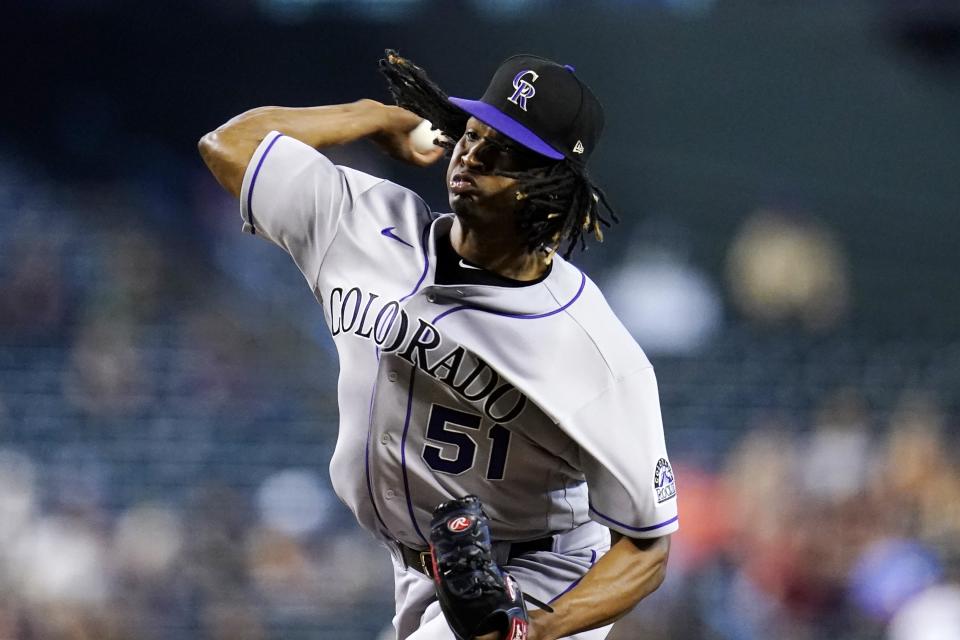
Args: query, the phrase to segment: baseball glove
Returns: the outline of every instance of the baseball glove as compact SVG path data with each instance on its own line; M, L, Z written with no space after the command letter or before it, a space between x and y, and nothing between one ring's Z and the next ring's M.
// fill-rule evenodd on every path
M487 515L483 512L480 500L475 496L468 496L440 504L434 511L431 522L430 545L436 591L443 613L457 640L470 640L476 636L498 630L506 640L525 640L527 636L528 616L521 591L515 579L497 565L492 558L491 541Z

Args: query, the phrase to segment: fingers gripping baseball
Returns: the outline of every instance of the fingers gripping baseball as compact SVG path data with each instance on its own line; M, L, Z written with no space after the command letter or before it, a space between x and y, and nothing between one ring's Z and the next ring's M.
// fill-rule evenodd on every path
M391 156L403 161L419 166L428 166L443 157L445 150L434 145L433 141L443 134L438 131L431 131L429 122L400 107L386 107L379 132L372 136L373 141Z
M408 144L411 150L411 156L414 163L423 166L431 164L443 156L445 152L443 148L435 144L435 141L443 135L439 130L434 129L428 120L422 120L415 128L408 133Z

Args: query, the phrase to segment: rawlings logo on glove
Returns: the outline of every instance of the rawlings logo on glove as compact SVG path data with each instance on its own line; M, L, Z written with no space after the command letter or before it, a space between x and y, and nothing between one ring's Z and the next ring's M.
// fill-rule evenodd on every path
M497 565L493 560L488 520L477 497L467 496L439 505L435 510L431 522L430 547L434 570L435 588L444 615L457 640L471 640L476 636L499 631L506 640L527 640L528 616L521 591L515 579Z
M470 527L474 521L471 517L459 516L449 520L447 523L447 527L451 533L461 533Z

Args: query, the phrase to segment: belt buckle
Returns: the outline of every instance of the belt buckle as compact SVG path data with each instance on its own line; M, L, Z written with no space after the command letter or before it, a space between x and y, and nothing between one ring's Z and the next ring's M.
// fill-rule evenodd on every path
M431 552L428 550L419 552L419 559L423 573L428 576L433 577L433 569Z

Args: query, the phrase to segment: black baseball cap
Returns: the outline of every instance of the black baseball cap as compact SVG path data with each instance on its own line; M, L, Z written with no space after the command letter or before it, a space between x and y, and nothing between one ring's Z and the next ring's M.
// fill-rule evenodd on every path
M604 118L602 106L590 89L576 75L574 67L531 55L516 55L505 60L497 70L483 96L478 100L449 97L450 102L512 140L537 153L555 160L566 158L580 165L585 165L598 142L603 128Z

